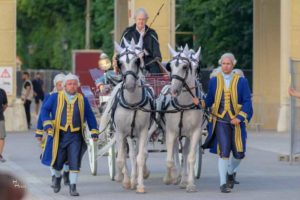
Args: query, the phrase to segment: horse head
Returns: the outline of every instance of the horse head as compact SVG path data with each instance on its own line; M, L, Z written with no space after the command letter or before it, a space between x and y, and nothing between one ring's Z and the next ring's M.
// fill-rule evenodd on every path
M171 82L171 92L173 96L179 96L183 88L195 83L196 76L197 74L196 72L199 66L199 59L201 48L199 48L199 49L196 53L188 49L188 48L187 44L184 49L182 47L181 50L177 52L169 45L168 45L170 53L171 53L172 57L171 61L167 64L166 68L170 72Z
M142 69L144 65L143 56L144 52L142 49L143 44L143 40L142 35L137 43L135 43L133 39L129 42L124 37L124 42L125 46L124 48L120 46L116 41L115 44L115 50L117 53L117 65L122 75L124 83L124 88L128 90L129 92L133 92L135 89Z

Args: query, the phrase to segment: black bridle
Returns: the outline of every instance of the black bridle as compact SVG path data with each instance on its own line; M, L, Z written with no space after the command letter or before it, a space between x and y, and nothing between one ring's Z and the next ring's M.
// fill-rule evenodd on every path
M136 52L134 51L129 50L127 46L126 49L123 53L118 55L118 59L119 61L122 56L126 56L126 62L128 65L130 61L129 56L129 55L133 55L134 56L133 59L140 59L140 58ZM138 64L136 65L137 69L135 72L131 70L127 70L123 75L122 71L121 66L120 67L119 65L120 69L122 76L123 81L128 75L132 75L137 81L139 79L138 75L139 73L140 67Z
M186 82L186 80L188 76L189 71L193 70L192 69L190 60L188 58L180 56L181 53L180 53L174 57L173 58L173 59L168 62L170 63L175 60L176 60L175 66L177 67L179 64L179 60L181 60L186 63L188 64L186 65L188 65L186 70L185 71L185 76L183 77L171 73L170 80L171 78L171 82L173 79L180 80L178 81L182 82L183 87L187 90L192 97L195 98L195 96L192 92L191 89ZM194 59L195 61L197 60L195 59Z

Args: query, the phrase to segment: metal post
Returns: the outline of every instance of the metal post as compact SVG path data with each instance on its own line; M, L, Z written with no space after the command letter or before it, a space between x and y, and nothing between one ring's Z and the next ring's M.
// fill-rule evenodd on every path
M85 49L90 49L90 0L86 0L86 25L85 40Z
M291 165L293 162L293 145L295 130L295 111L296 113L295 99L294 97L290 97L290 153L289 157L290 163ZM295 84L294 69L293 62L291 58L289 59L289 63L291 78L291 87L295 88Z

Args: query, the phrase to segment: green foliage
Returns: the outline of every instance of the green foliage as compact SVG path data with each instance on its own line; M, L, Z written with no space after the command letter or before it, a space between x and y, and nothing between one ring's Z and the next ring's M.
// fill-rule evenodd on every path
M66 1L56 0L18 0L17 5L17 53L23 61L25 68L48 69L60 69L71 70L72 49L85 49L85 0L70 0ZM97 49L101 48L105 49L107 48L111 51L111 35L110 33L113 29L113 1L109 0L91 0L91 47Z
M176 23L181 25L178 31L192 31L196 38L193 45L195 47L202 46L202 62L205 67L216 66L219 57L226 52L232 52L236 57L238 61L238 67L245 69L252 69L252 46L253 2L250 0L177 0L176 18L177 22ZM177 44L183 45L186 39L181 39ZM194 13L190 15L186 13Z

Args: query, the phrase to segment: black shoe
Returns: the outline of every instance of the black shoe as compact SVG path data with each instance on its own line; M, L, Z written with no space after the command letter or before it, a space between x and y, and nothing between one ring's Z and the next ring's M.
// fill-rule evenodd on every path
M58 193L60 191L61 187L61 181L62 177L56 178L58 177L55 177L53 191L54 189L54 193Z
M69 172L63 172L63 175L64 185L69 185L70 183L69 176Z
M231 192L230 188L227 187L227 184L224 184L220 186L220 191L223 193L230 193Z
M70 184L69 186L70 190L69 191L71 196L79 196L79 194L76 189L76 184Z
M240 182L236 180L236 172L233 173L234 179L234 184L240 184Z
M234 180L234 175L233 174L231 175L227 174L227 184L228 188L233 189L234 187L234 183L235 185Z
M51 184L51 188L54 188L55 186L55 175L53 175L52 178Z
M0 153L0 162L5 163L3 162L7 162L6 161Z

